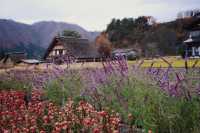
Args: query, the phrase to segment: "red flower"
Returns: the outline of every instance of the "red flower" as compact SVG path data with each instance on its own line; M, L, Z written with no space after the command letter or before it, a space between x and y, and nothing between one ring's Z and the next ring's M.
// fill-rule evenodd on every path
M103 111L97 113L101 116L104 117L107 115L107 112Z
M93 131L93 133L100 133L100 129L98 128L94 128Z

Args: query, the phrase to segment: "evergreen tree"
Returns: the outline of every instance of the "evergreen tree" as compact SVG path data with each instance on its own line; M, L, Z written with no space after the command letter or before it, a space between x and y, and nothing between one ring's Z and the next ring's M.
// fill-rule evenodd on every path
M64 30L62 34L62 36L69 37L81 38L81 36L78 32L69 30Z

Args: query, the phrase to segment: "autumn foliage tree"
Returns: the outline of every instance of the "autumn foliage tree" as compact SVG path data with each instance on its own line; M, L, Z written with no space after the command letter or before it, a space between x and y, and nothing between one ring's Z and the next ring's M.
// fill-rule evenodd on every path
M182 12L178 14L178 18L175 20L168 22L161 23L157 23L155 18L151 16L141 16L137 18L128 18L118 19L114 18L108 25L106 31L107 35L108 33L108 38L112 43L113 48L132 48L136 50L137 51L142 51L138 53L142 56L146 56L145 57L161 55L163 56L170 55L179 55L179 50L182 46L182 42L187 39L187 25L190 25L191 22L196 21L195 17L199 14L199 10L195 10L193 11ZM185 16L192 16L190 17L183 17Z
M98 49L98 51L100 54L101 55L104 57L109 57L111 55L112 47L111 43L108 39L108 37L106 33L104 32L103 32L96 38L95 42Z

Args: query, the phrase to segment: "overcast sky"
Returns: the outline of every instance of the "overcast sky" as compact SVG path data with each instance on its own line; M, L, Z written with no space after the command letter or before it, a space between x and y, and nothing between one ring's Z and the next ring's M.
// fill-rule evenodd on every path
M33 23L38 21L47 20L61 21L78 24L88 30L105 30L106 26L111 20L113 18L133 17L135 18L142 15L147 15L154 16L157 20L162 22L171 20L176 18L178 12L181 11L200 8L200 0L0 0L0 19L11 19L22 22L29 23Z

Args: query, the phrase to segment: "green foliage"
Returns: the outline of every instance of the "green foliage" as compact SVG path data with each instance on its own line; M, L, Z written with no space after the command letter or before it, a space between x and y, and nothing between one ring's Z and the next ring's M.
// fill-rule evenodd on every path
M5 81L0 81L0 91L5 90L22 90L27 92L31 91L32 88L30 84L27 84L23 82L20 82L16 80L7 80Z
M44 53L45 53L45 49L41 47L34 44L22 44L18 45L15 47L11 49L6 49L0 50L0 60L2 55L3 56L5 53L14 52L25 52L27 54L27 58L35 58L40 59L42 58Z
M51 81L47 83L46 83L45 87L46 97L50 100L57 104L58 105L64 105L68 98L72 98L74 101L78 101L83 98L79 96L81 92L81 88L83 87L83 84L81 80L80 79L80 75L74 75L76 74L65 77L61 77L57 79Z
M156 132L169 133L167 132L176 133L183 133L181 132L190 133L196 133L200 131L200 103L199 98L192 98L189 102L185 99L179 98L174 98L169 96L162 91L157 87L145 81L141 81L137 79L133 76L129 76L129 81L121 81L119 85L119 80L115 77L110 77L111 82L97 86L97 93L96 93L82 97L80 95L81 90L83 86L82 82L79 76L73 76L65 77L49 82L46 87L47 97L51 100L58 104L63 105L63 97L65 102L68 97L74 98L77 102L84 99L91 103L99 110L105 109L111 112L113 110L119 113L125 122L131 123L139 128L147 129L151 129ZM128 113L132 113L134 119L128 120Z
M177 43L179 43L183 41L185 36L185 33L183 27L184 27L184 23L180 20L178 20L166 23L156 24L155 21L152 23L150 23L150 20L154 18L147 16L143 16L135 19L132 18L114 19L108 24L106 31L109 35L109 39L112 43L114 48L118 48L131 47L136 48L136 51L139 47L142 51L141 54L147 57L152 56L154 56L158 54L161 55L174 55L178 53L178 48Z
M176 52L176 41L177 43L176 32L172 29L170 29L164 26L160 26L160 27L156 29L151 33L147 32L144 37L142 41L145 52L153 52L151 53L146 55L149 56L150 54L154 55L156 54L163 55L174 55Z
M144 81L140 81L134 78L130 78L129 82L123 83L120 88L116 88L116 83L114 79L112 84L102 86L100 90L104 90L101 93L104 97L99 101L102 107L109 107L109 110L114 110L122 115L123 119L128 122L128 113L130 113L134 116L130 123L137 126L137 127L141 127L145 129L152 129L153 131L160 132L185 133L195 133L200 131L200 103L199 98L194 98L189 101L185 100L187 99L175 98L171 97L166 94L158 88Z
M136 27L137 27L137 25L136 21L132 18L125 18L121 20L119 19L112 19L111 23L108 26L106 32L109 33L109 38L111 41L112 42L118 42L122 41L123 38L127 38L135 40L137 38L133 38L131 35Z
M62 36L69 37L81 38L81 36L77 31L65 30L64 30L62 34Z

